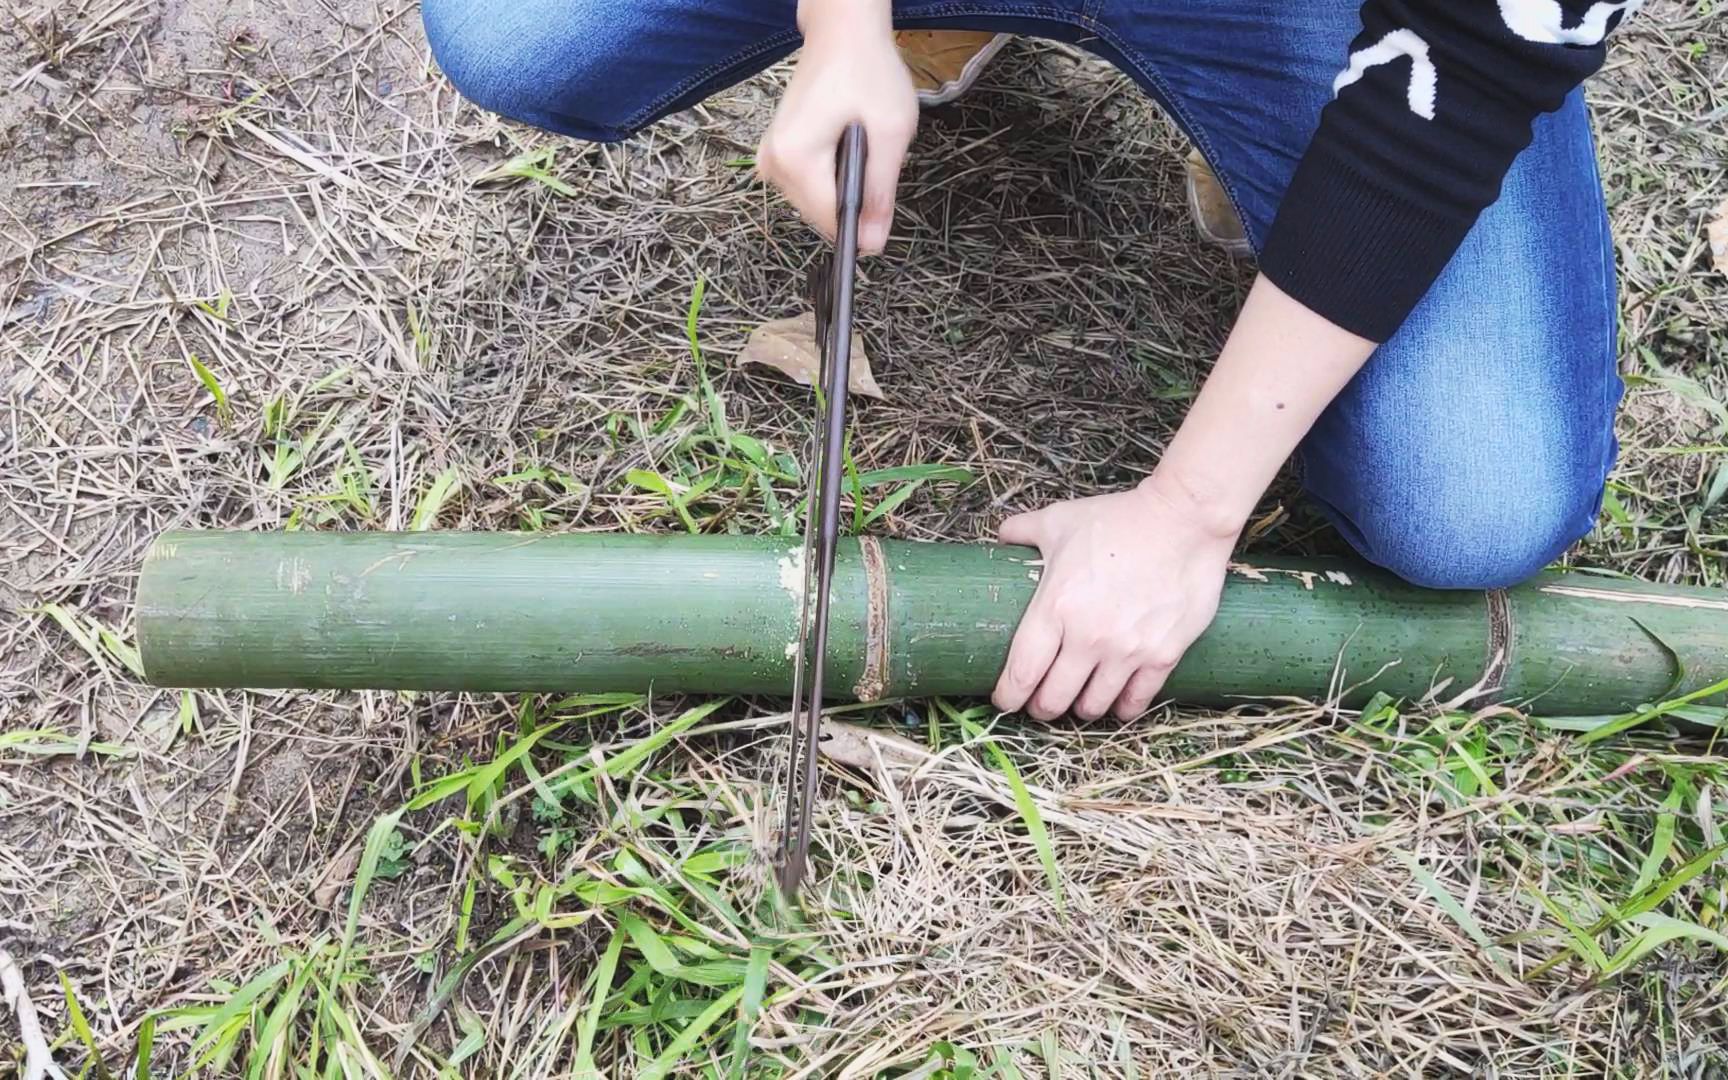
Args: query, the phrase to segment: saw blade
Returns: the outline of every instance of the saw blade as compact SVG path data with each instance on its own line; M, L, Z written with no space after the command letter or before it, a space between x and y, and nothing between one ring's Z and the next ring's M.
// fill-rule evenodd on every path
M785 810L778 870L779 885L788 898L795 897L807 867L813 805L815 801L820 720L824 689L831 586L838 536L849 383L853 288L865 150L863 128L855 123L848 127L839 147L837 175L839 216L834 258L819 260L812 270L811 279L821 369L817 383L817 411L808 463L802 574Z

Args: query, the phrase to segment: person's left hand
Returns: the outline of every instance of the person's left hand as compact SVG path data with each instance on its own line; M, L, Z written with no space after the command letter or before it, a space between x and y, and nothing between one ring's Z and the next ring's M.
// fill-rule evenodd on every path
M1045 561L1039 584L1015 635L992 701L1002 711L1025 709L1038 720L1050 720L1070 710L1083 719L1096 719L1112 709L1124 720L1143 714L1186 649L1209 625L1217 609L1227 567L1239 526L1220 525L1161 486L1156 474L1134 490L1059 503L1005 520L998 536L1003 543L1037 546Z

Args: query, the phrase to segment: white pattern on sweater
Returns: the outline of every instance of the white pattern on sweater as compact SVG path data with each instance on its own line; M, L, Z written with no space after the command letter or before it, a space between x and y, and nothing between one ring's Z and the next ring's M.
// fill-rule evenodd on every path
M1334 95L1346 87L1358 81L1369 67L1389 63L1406 56L1410 58L1412 67L1406 96L1410 111L1427 120L1434 119L1438 80L1436 70L1429 57L1428 45L1417 33L1407 29L1398 29L1387 34L1374 44L1352 53L1347 68L1336 77L1333 86Z
M1559 0L1498 0L1499 13L1508 28L1525 40L1542 44L1595 45L1603 41L1610 29L1610 22L1616 14L1632 15L1642 4L1643 0L1624 0L1592 3L1576 26L1569 28L1564 25L1565 13Z

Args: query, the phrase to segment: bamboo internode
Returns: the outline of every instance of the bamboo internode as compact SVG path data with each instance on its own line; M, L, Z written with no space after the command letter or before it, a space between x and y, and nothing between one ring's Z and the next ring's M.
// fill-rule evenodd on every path
M137 625L142 660L150 681L163 686L446 689L480 691L620 691L788 694L803 569L797 542L785 538L487 533L263 533L186 531L161 536L146 560L139 585ZM1481 699L1525 703L1548 715L1609 713L1703 686L1728 673L1728 592L1551 573L1514 589L1489 593L1424 591L1353 563L1256 559L1232 566L1217 619L1172 674L1167 692L1180 700L1220 703L1261 696L1419 697L1443 684L1449 697L1481 685ZM833 588L828 684L863 700L916 695L985 695L994 684L1019 617L1034 593L1041 565L1034 550L999 546L903 542L865 537L841 542Z

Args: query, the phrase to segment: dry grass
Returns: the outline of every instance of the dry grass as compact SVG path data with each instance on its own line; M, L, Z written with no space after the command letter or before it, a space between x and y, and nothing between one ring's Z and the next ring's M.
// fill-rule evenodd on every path
M571 144L475 112L432 71L412 7L350 0L298 11L71 1L14 7L0 30L0 257L0 785L0 947L16 958L49 1033L69 1031L55 972L67 976L111 1065L132 1051L147 1013L205 1002L321 939L339 937L364 834L426 779L487 759L519 732L517 700L450 695L156 692L130 676L121 648L85 653L41 604L127 637L132 586L147 539L171 526L403 528L441 473L459 478L436 524L470 528L676 529L662 502L623 481L631 468L684 469L700 408L655 429L697 386L683 332L693 282L708 281L701 333L733 428L793 447L808 407L795 388L720 365L759 321L791 313L814 244L794 219L731 161L753 147L781 70L612 149ZM1633 893L1645 853L1673 831L1664 877L1719 838L1724 772L1703 744L1636 736L1585 750L1522 717L1347 712L1301 703L1212 714L1171 709L1130 728L999 727L992 738L1016 761L1052 840L1066 907L1060 915L1008 778L952 715L907 705L870 714L941 751L918 778L831 768L825 779L815 891L827 905L801 935L776 920L757 863L709 877L680 869L694 850L761 850L770 817L777 703L736 702L658 751L648 768L597 781L552 813L512 770L496 830L479 841L448 824L475 811L444 802L403 818L407 853L367 895L344 1001L379 1058L419 1073L479 1031L463 1074L566 1074L594 963L628 913L664 932L686 913L728 963L766 949L773 962L751 1041L764 1075L867 1075L940 1059L942 1040L1031 1075L1295 1074L1716 1075L1728 1067L1728 959L1705 942L1673 941L1623 974L1597 971L1541 897L1584 925ZM939 461L972 468L981 483L925 488L882 524L899 537L973 539L1014 508L1127 483L1148 470L1220 341L1250 273L1197 244L1182 207L1179 139L1123 80L1069 50L1018 44L978 92L927 120L908 173L894 249L865 271L862 321L888 401L862 408L853 442L861 468ZM1728 281L1707 271L1702 222L1728 175L1728 34L1707 5L1652 0L1593 89L1622 262L1629 397L1613 490L1619 515L1574 557L1660 580L1724 581L1728 501L1701 510L1727 465ZM627 884L636 859L667 895L558 903L584 925L510 934L446 997L438 979L516 914L486 855L508 856L519 880ZM656 700L577 722L535 757L543 772L652 738L681 706ZM686 1018L632 1014L621 998L594 1042L599 1065L632 1076ZM1309 510L1272 499L1262 549L1335 547ZM1725 879L1715 868L1682 885L1659 910L1719 929ZM633 943L620 963L667 1000L706 1001L716 988L652 970ZM536 148L575 197L495 168ZM771 528L769 507L741 501L726 528ZM180 1031L158 1037L158 1068L188 1061ZM223 390L221 408L187 362L195 354ZM1600 935L1610 954L1636 937L1619 925ZM463 889L477 897L461 944ZM726 1060L731 1012L711 1053ZM574 711L542 700L541 722Z

